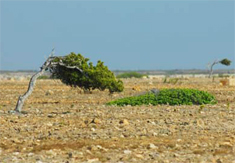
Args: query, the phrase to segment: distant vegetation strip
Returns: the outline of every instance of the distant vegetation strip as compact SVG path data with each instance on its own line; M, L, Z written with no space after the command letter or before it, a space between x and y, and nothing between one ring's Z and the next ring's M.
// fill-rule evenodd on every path
M141 78L145 76L148 76L137 72L126 72L121 74L120 74L115 77L120 78Z
M176 69L172 70L137 70L133 71L129 70L113 70L113 72L117 75L124 73L131 72L136 72L141 74L156 75L171 75L182 74L180 75L189 74L195 75L198 74L208 74L209 72L209 71L205 69L206 70L200 69ZM214 74L235 74L235 69L215 69L214 72Z

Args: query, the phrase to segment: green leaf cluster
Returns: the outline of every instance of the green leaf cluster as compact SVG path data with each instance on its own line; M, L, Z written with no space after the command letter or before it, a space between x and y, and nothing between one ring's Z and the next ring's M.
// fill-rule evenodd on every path
M98 61L96 65L94 66L92 62L88 63L89 59L84 57L80 54L76 54L72 52L68 55L64 57L59 57L55 58L53 62L61 62L66 65L65 67L62 65L58 65L51 70L52 76L59 79L64 83L67 85L74 87L79 87L83 89L88 91L96 89L103 90L108 89L111 93L114 92L119 92L123 91L124 87L122 81L116 79L114 73L109 70L107 66L105 66L103 62L99 61ZM66 66L71 66L75 66L82 70L84 72L80 72L78 69L75 69L67 68Z
M214 96L205 91L201 91L193 89L163 89L156 93L150 92L147 93L143 95L138 96L128 97L109 102L107 105L113 105L122 106L129 105L133 106L142 105L166 105L164 104L173 105L193 105L212 104L216 104L217 102Z
M229 66L231 63L231 61L225 58L226 59L221 60L220 63L224 65Z
M143 76L147 76L146 75L138 73L139 72L125 72L127 73L123 73L116 76L118 78L142 78Z

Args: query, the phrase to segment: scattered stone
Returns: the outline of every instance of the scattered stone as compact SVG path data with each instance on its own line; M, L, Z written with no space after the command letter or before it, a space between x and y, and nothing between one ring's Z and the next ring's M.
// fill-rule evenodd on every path
M68 158L72 158L73 155L72 152L69 152L68 154Z
M122 120L120 120L119 123L123 125L129 125L129 121L126 119Z
M103 151L107 152L109 150L99 145L97 145L97 148Z
M76 155L78 157L83 157L83 152L77 152Z
M144 159L144 156L140 154L135 154L136 157L140 159Z
M35 162L37 163L43 163L43 162L39 160L37 161Z
M153 136L155 137L159 135L155 132L153 132L152 135Z
M155 89L152 89L148 92L155 94L157 96L159 94L160 90L153 88Z
M227 79L221 79L220 81L220 85L224 86L229 85L229 80Z
M204 121L202 119L198 119L197 121L197 125L202 128L205 126Z
M48 114L48 118L53 118L55 116L52 114Z
M152 153L149 154L149 155L151 159L156 159L158 157L158 153L154 152Z
M21 153L18 152L14 152L13 155L19 155Z
M135 91L140 91L140 87L139 86L135 86L131 89Z
M89 120L84 120L84 122L86 125L89 124Z
M124 150L124 154L131 154L133 152L129 150Z
M235 78L230 78L229 81L229 86L235 86Z
M95 159L89 159L88 158L87 163L95 163L100 162L98 158L93 158Z
M125 78L124 83L126 88L124 92L118 93L116 97L111 97L108 93L97 90L92 94L84 94L70 88L54 81L38 81L37 85L43 90L34 91L25 105L24 110L28 111L27 115L7 114L8 110L14 109L15 105L15 100L22 91L26 89L28 81L20 82L5 82L0 83L1 95L3 96L0 100L1 105L0 112L0 162L36 162L40 163L53 162L61 162L65 163L80 162L91 162L95 163L102 162L184 162L206 162L221 163L230 162L235 163L234 157L235 145L234 126L235 104L233 103L235 96L234 91L234 87L230 86L222 87L218 86L219 79L215 79L215 83L209 82L202 84L197 80L192 85L187 81L181 85L162 84L162 80L153 80L154 85L148 85L148 80L139 80L142 82L136 84L144 91L148 91L155 87L160 90L167 87L171 88L180 87L186 88L193 87L196 89L209 91L216 95L218 103L214 105L205 105L202 113L198 114L199 106L179 106L161 105L153 106L149 105L139 106L109 106L103 105L108 101L114 100L120 98L134 95L137 91L130 90L135 85ZM47 92L48 87L53 90L56 90L55 94L49 98L43 97L40 94ZM230 104L230 109L227 108L227 104ZM71 109L71 104L76 105ZM58 104L54 102L61 100Z
M222 163L222 162L219 158L218 160L217 158L216 163Z
M99 145L95 146L99 149L103 149L103 147Z
M94 118L91 122L91 123L100 124L103 122L99 119L97 118Z
M51 127L52 125L53 127L53 124L49 122L49 123L46 124L46 125ZM49 115L48 116L49 118Z
M53 150L50 150L46 151L47 156L48 155L55 156L57 155L57 152Z
M51 90L48 90L45 95L49 96L47 95L53 95L55 93Z
M158 147L154 145L155 144L150 143L147 147L149 149L156 149Z
M35 154L33 153L28 153L27 156L29 157L31 157Z
M221 79L220 81L220 85L225 86L227 85L231 86L235 86L235 78L230 78L228 79Z

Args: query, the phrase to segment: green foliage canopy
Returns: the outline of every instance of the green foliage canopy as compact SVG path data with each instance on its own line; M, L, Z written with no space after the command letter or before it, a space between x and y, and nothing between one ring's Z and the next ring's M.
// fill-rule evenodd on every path
M217 103L215 97L207 92L197 90L193 89L164 89L160 91L155 93L153 92L149 92L143 95L138 96L128 97L109 102L107 105L115 105L122 106L129 105L133 106L142 105L150 105L148 104L155 105L162 105L166 104L173 105L192 105L213 104Z
M226 59L221 60L220 63L224 65L229 66L231 63L231 61L225 58Z
M57 63L59 62L64 64L62 65L58 64L52 69L51 70L52 76L59 79L64 83L67 85L74 87L79 87L85 90L92 90L96 89L103 90L108 89L110 93L123 91L124 88L123 83L121 80L116 80L115 76L114 76L113 72L110 71L107 66L104 66L104 62L98 61L96 66L94 66L92 62L88 63L89 59L84 57L80 54L76 54L72 52L68 55L64 57L56 57L53 62ZM68 66L73 67L71 66L75 66L83 71L83 72L79 71L78 69L74 69L68 68Z

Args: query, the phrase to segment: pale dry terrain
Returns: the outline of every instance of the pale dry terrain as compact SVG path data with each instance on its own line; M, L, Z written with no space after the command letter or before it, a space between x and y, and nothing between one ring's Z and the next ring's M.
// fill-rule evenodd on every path
M28 86L28 81L0 81L0 162L18 162L27 163L36 162L40 163L45 162L57 162L61 163L84 162L156 162L164 163L169 162L175 163L194 162L235 163L235 86L221 86L216 80L213 84L209 79L197 78L191 78L189 79L182 79L175 84L163 83L163 79L132 79L124 80L125 88L124 92L111 95L107 92L94 91L92 94L84 94L81 90L68 87L56 80L38 80L34 92L26 102L24 108L27 114L17 115L8 114L8 111L14 109L16 103L19 95L24 94ZM134 107L130 106L123 107L113 106L105 106L106 102L123 97L139 94L153 88L161 89L164 88L193 88L210 92L218 98L218 104L214 105L196 106L138 106Z

